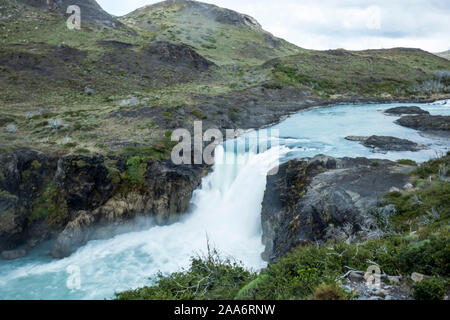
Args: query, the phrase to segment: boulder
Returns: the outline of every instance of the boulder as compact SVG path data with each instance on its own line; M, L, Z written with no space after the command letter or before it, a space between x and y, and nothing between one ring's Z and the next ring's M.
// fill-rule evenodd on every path
M58 237L56 242L53 247L51 251L51 256L58 258L67 257L78 248L86 243L89 239L91 230L95 221L94 217L87 212L82 211L77 214L77 218L73 221L69 222L64 230Z
M359 272L353 271L348 275L348 279L354 282L359 282L364 280L364 275Z
M17 129L16 125L12 124L10 124L6 126L6 131L9 133L13 133L17 132L18 129Z
M414 142L404 139L388 136L378 136L374 135L369 137L359 136L349 136L344 139L351 141L357 141L369 148L372 148L374 152L401 151L417 151L422 150L427 148Z
M385 136L375 136L375 135L368 138L361 143L365 146L371 148L384 151L418 151L426 148L414 142L404 139L400 139L395 137Z
M441 133L447 136L450 136L450 116L443 116L421 115L416 116L405 116L397 120L396 123L402 126L422 131L430 132L434 132Z
M396 107L388 109L384 111L385 114L398 116L409 115L427 115L431 114L429 112L424 110L419 107L415 106L402 106L400 107Z
M135 107L139 105L140 103L139 99L138 99L134 97L130 97L129 99L125 99L121 101L120 100L119 106L123 107L130 106Z
M411 274L411 278L415 284L416 283L423 281L425 279L425 275L424 275L420 273L414 272Z
M347 136L345 139L349 141L352 141L363 142L369 138L366 136Z
M380 289L375 292L375 296L378 296L384 298L389 295L389 291L388 291L384 289Z
M95 90L91 88L87 87L86 87L84 92L85 92L86 95L93 95L95 94Z

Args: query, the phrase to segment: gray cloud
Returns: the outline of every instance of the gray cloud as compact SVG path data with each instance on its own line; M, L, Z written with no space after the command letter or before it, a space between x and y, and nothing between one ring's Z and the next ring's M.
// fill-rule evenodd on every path
M299 46L312 49L323 49L344 48L354 50L370 48L384 48L401 46L406 47L418 47L433 52L444 51L450 49L450 1L446 0L371 0L343 0L339 1L331 0L218 0L206 0L202 1L251 15L259 21L266 30ZM157 0L99 0L100 5L107 11L116 15L123 15L142 6L158 2Z

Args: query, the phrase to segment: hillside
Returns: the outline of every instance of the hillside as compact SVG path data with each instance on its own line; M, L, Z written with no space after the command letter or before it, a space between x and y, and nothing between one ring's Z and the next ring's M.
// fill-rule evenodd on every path
M286 85L291 85L310 88L322 96L349 94L394 97L428 93L448 92L449 78L441 79L439 71L449 70L449 61L419 49L400 48L383 50L348 51L344 50L314 51L308 50L296 55L275 59L266 63L264 67L271 67L273 78L277 84Z
M252 17L231 10L220 8L214 5L194 1L178 0L172 0L159 3L141 8L121 18L122 22L141 32L146 31L148 36L153 40L179 42L193 47L201 54L219 64L243 63L254 64L259 64L271 58L293 54L299 51L298 47L278 38L263 30L260 24Z
M233 11L194 1L167 1L139 9L118 20L104 12L94 0L81 0L74 2L83 7L82 30L68 30L64 13L68 1L53 1L49 9L46 1L5 0L0 9L0 101L2 106L0 112L0 137L3 145L10 147L19 145L54 151L115 154L127 146L147 147L155 145L158 150L163 149L170 131L180 127L190 128L195 120L203 120L205 127L234 128L255 128L275 122L285 115L311 106L344 102L384 100L423 100L448 97L450 61L417 49L398 49L352 52L343 50L319 51L301 49L264 31L254 18ZM15 126L13 132L4 129L9 125Z
M116 19L104 11L98 4L95 0L17 0L26 5L42 9L46 9L50 11L55 13L64 14L69 6L74 5L79 6L83 16L83 20L93 23L105 26L114 27L120 24Z
M450 50L449 50L435 54L446 59L450 60Z

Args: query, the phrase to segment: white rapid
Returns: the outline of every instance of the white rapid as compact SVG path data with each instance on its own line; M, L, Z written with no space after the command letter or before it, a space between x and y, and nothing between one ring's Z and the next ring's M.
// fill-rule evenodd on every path
M184 220L173 225L161 227L156 226L146 231L124 234L108 240L92 241L69 257L58 261L42 256L31 256L23 260L19 267L17 263L2 266L0 276L0 299L94 299L113 298L113 293L152 283L148 279L159 272L175 272L189 265L190 257L194 254L207 252L207 238L211 246L218 249L223 256L244 262L247 267L257 270L265 265L260 256L264 249L261 242L260 211L265 187L267 171L277 165L281 148L274 148L264 153L258 154L252 151L235 154L233 150L225 152L223 146L217 146L216 153L217 164L213 167L213 172L203 179L202 187L195 191L192 200L192 213L186 216ZM71 290L66 286L74 269L80 271L80 287ZM219 161L228 156L232 161Z

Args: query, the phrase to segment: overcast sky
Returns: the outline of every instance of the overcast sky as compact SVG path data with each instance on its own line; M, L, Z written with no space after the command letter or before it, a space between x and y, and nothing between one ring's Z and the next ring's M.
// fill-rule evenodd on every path
M420 48L433 52L440 52L450 49L450 0L444 0L333 0L203 0L206 2L247 14L257 19L262 25L264 29L301 47L320 50L327 49L343 48L353 50L373 48L408 47ZM157 0L97 0L106 11L114 15L123 15L145 5L161 2Z

